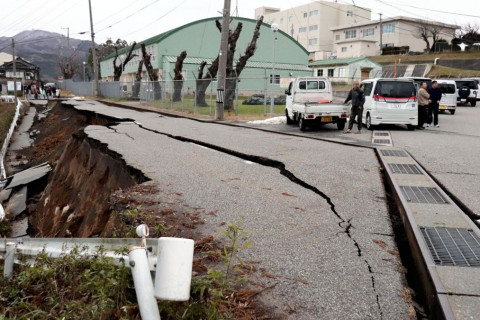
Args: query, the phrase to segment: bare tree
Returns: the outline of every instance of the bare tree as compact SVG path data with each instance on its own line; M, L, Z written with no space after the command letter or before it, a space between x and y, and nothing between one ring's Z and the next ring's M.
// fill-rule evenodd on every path
M158 81L159 80L158 71L159 70L154 70L154 69L151 63L151 55L147 53L145 44L143 43L142 42L141 47L143 64L145 65L147 72L150 81L153 82L154 90L154 99L156 100L160 99L161 95L161 87Z
M71 57L59 57L58 61L58 65L62 74L65 80L66 79L72 79L74 75L78 73L80 69L80 64L78 60L70 56Z
M174 81L174 93L172 99L172 101L176 102L177 101L181 101L181 93L183 86L183 73L182 75L183 62L187 55L187 51L182 51L180 55L178 57L177 55L177 60L175 65L174 72L175 75L173 79Z
M240 21L234 31L229 30L227 58L224 107L226 109L231 109L233 106L233 100L238 78L242 71L244 69L249 58L253 56L256 49L256 43L260 33L260 28L263 22L263 16L257 21L252 40L246 50L245 55L241 56L235 67L233 67L236 45L243 26ZM219 56L217 56L208 69L207 75L203 76L204 69L207 63L203 61L200 66L196 86L197 92L196 101L198 106L207 106L205 99L205 92L212 80L216 75L218 71ZM216 19L216 25L220 32L222 28L220 22Z
M121 74L122 74L124 70L126 65L135 57L137 56L137 54L133 54L133 51L135 47L136 43L135 40L132 44L130 49L124 61L120 63L121 64L117 66L116 62L118 57L118 46L115 46L115 57L113 61L114 73L114 81L120 81Z
M418 34L416 37L423 40L426 44L426 52L434 52L436 47L435 46L438 41L443 30L443 28L441 25L426 21L423 21L417 24L417 30Z
M135 82L133 86L132 93L132 98L135 99L139 99L140 85L141 85L142 75L143 63L144 65L143 59L139 61L139 63L135 77Z

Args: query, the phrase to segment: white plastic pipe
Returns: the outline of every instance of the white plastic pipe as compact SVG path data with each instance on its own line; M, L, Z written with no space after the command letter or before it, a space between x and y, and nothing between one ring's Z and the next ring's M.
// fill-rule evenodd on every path
M13 242L7 242L6 245L6 251L4 265L4 277L6 278L10 278L13 272L14 261L15 255L16 244Z
M144 320L160 320L160 316L158 308L157 302L154 296L154 292L153 283L150 272L147 255L145 248L134 248L129 253L130 266L135 287L136 295L140 311L141 317Z
M0 203L0 222L2 222L4 220L5 216L5 212L2 205Z
M179 238L161 237L158 241L158 247L157 262L155 280L155 297L158 299L174 301L187 301L190 297L190 292L194 246L194 241L190 239Z

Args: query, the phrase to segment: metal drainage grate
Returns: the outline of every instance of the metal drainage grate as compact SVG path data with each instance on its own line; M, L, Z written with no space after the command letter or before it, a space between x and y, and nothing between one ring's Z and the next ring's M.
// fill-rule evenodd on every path
M461 228L426 227L425 227L420 228L435 263L438 265L449 266L480 267L480 238L471 229Z
M391 140L389 139L375 139L374 138L373 143L378 144L391 144Z
M422 173L416 165L412 164L389 164L389 166L392 172L398 174L422 174Z
M375 131L374 136L389 136L389 133L385 132L376 132Z
M405 151L399 150L380 150L383 156L398 157L408 157L407 153Z
M436 188L428 187L404 186L400 186L401 189L408 202L419 203L440 204L444 204L448 203L447 201L440 193Z

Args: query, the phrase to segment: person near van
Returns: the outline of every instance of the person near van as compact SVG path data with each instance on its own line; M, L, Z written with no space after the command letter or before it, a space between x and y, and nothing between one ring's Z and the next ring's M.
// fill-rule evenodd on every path
M433 115L433 119L435 127L439 127L438 121L439 105L442 95L441 89L438 86L438 85L437 81L433 81L431 86L427 91L429 94L430 98L430 102L428 108L427 118L427 122L426 126L429 127L432 123L432 113Z
M430 102L430 96L426 89L427 89L427 84L426 82L422 82L421 86L418 92L418 124L417 129L422 130L426 128L422 125L424 125L426 121L427 111L428 106Z
M357 116L358 132L356 133L361 133L362 124L363 108L365 101L365 97L364 92L360 89L359 85L359 81L355 81L352 88L349 93L344 103L345 105L348 101L352 100L352 105L349 123L346 133L351 133L351 130L353 127L355 116Z

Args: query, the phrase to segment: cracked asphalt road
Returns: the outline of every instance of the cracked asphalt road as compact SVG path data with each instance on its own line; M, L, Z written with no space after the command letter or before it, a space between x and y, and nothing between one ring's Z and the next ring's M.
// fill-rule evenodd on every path
M221 222L231 222L243 217L243 224L253 245L243 253L243 259L261 261L259 266L277 277L259 279L267 284L275 286L261 295L260 299L276 308L278 312L287 314L293 310L290 319L408 319L407 306L400 295L404 287L404 276L398 272L397 257L391 254L396 248L384 198L384 192L379 172L379 165L373 150L346 146L297 137L290 137L252 130L166 117L83 102L76 102L78 110L87 110L115 117L132 119L139 123L121 123L113 127L88 126L84 131L92 138L107 144L109 148L123 156L127 164L137 168L157 183L159 187L182 195L177 201L182 205L216 212L216 216L205 216L204 233L218 235ZM377 244L384 243L386 248Z

